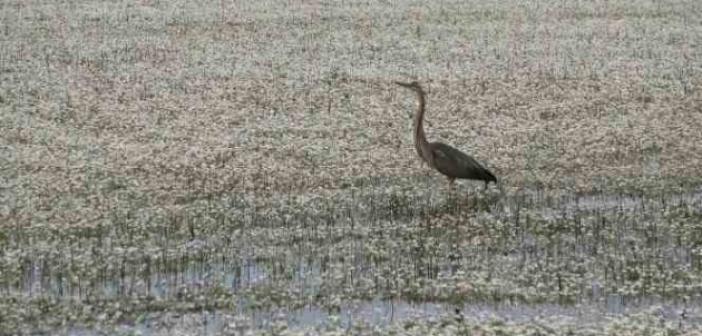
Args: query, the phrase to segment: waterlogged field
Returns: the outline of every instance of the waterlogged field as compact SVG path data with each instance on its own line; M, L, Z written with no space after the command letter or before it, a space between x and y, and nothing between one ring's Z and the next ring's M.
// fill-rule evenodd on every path
M698 1L294 1L68 1L1 1L0 7L0 334L149 334L447 334L486 335L561 334L586 335L701 334L702 324L702 4ZM476 157L500 178L500 188L464 181L451 193L444 178L421 163L414 150L409 114L416 108L413 94L391 83L417 79L429 90L427 136L454 145Z

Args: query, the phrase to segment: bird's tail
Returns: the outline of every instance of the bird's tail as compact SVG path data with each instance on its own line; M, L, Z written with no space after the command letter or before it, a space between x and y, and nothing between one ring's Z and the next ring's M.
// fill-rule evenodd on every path
M504 190L501 181L499 181L493 173L486 169L485 168L485 172L488 177L488 179L486 181L486 189L488 183L491 182L495 183L496 186L500 192L501 195L504 195Z
M497 179L493 173L486 169L484 171L488 178L488 182L495 182L493 183L497 184Z

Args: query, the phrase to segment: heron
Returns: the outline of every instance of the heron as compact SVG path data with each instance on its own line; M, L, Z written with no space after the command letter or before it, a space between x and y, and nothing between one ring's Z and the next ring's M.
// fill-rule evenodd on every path
M421 159L431 167L447 177L449 181L449 189L452 190L456 179L467 179L484 181L486 190L490 181L497 184L497 180L494 174L478 162L472 157L453 147L447 144L439 142L428 142L426 138L423 126L426 102L425 93L421 86L416 80L410 83L400 82L395 82L396 84L409 89L415 92L418 100L418 108L414 118L414 137L416 150Z

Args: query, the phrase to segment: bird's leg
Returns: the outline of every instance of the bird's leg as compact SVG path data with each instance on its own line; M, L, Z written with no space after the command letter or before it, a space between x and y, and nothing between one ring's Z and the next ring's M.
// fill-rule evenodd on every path
M454 190L455 180L454 178L448 178L449 182L449 191L453 191Z
M454 187L454 183L455 179L449 177L448 180L449 184L448 185L448 191L447 200L448 204L452 204L454 201L455 194Z

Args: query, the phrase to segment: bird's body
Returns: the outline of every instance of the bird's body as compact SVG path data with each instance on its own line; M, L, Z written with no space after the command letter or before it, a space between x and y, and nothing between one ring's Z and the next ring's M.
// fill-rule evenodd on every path
M496 177L487 169L470 156L451 146L440 142L428 142L424 133L423 124L425 108L425 94L420 85L416 82L409 83L395 82L399 85L413 90L417 95L419 106L414 118L414 129L415 147L420 157L431 167L448 177L451 186L455 179L468 179L485 181L486 186L490 182L496 182Z

